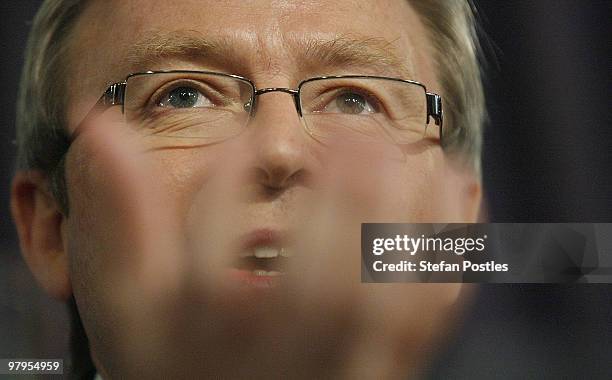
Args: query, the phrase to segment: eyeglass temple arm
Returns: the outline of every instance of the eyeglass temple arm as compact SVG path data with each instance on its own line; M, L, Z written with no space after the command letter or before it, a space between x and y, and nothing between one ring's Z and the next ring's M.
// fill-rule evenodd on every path
M126 84L125 82L111 84L104 93L98 100L92 108L78 125L70 137L70 142L74 141L83 131L83 128L87 125L89 120L96 117L107 109L112 106L124 104L124 99Z
M120 83L115 83L109 86L109 87L102 96L99 101L103 101L105 106L122 105L124 104L124 99L126 86L126 82L118 82Z
M433 93L426 93L427 101L427 124L430 120L430 117L434 119L435 124L442 128L443 122L443 118L442 101L441 96Z

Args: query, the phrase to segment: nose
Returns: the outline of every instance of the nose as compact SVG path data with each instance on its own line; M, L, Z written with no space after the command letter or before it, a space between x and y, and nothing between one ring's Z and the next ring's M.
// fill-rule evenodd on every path
M308 173L306 166L306 161L308 137L303 128L291 95L281 92L264 92L257 100L257 111L250 125L251 137L255 155L253 168L256 182L267 189L276 191L285 189L305 181Z

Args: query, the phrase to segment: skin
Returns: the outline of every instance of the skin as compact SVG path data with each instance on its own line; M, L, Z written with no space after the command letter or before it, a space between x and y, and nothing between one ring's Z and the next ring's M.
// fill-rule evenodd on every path
M414 284L360 285L359 230L361 222L476 222L480 203L480 185L471 169L459 166L443 152L432 130L421 142L410 148L384 144L322 146L305 133L288 94L274 93L261 96L256 119L248 130L235 138L212 146L182 149L166 141L141 142L117 121L121 112L115 107L89 123L68 152L65 166L71 213L64 216L48 191L45 174L34 171L17 173L13 183L12 208L25 258L42 287L61 301L75 295L97 369L105 378L185 376L196 371L210 375L264 377L284 375L295 377L405 377L425 362L429 348L450 326L465 288L458 284ZM423 25L406 1L224 1L206 2L185 0L178 2L125 1L94 1L79 19L72 44L70 82L74 86L68 111L69 129L73 131L109 83L122 80L130 72L152 69L206 69L245 75L260 87L295 87L302 78L328 74L380 74L371 68L335 68L296 64L298 54L286 40L313 37L331 39L343 35L383 38L393 42L394 53L406 59L415 79L443 97ZM231 259L229 251L236 238L259 227L285 231L295 239L295 255L280 286L264 293L237 287L224 276ZM156 33L182 30L229 39L240 47L240 55L221 68L191 59L172 58L149 67L131 67L123 63L134 42Z

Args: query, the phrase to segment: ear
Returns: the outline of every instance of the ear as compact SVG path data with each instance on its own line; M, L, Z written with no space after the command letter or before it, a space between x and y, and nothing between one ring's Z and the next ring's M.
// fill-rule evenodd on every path
M35 278L48 294L57 299L67 302L72 292L69 277L68 260L63 237L62 228L65 218L49 189L47 177L39 171L19 171L13 179L11 191L11 210L17 229L22 254Z

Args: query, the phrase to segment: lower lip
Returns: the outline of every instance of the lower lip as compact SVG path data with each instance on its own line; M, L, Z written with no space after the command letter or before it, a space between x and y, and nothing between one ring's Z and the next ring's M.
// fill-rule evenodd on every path
M270 288L274 287L278 285L280 281L280 276L259 276L252 273L252 271L235 269L230 269L229 276L231 280L243 285L255 288Z

